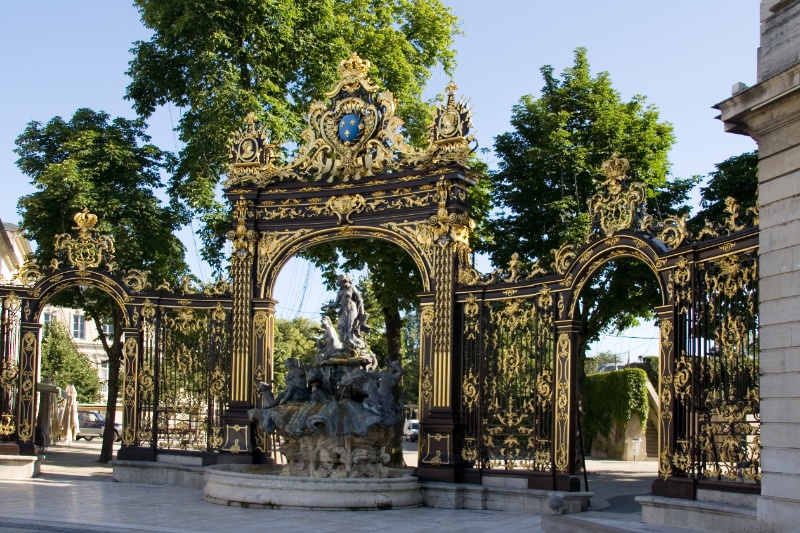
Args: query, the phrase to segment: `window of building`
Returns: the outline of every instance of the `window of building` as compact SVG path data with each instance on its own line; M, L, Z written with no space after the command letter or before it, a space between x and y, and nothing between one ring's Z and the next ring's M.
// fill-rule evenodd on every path
M53 320L55 315L51 312L45 312L43 315L43 323L46 324L50 324Z
M114 332L114 328L112 323L108 322L104 322L102 325L102 330L105 336L108 337L113 337Z
M84 316L80 315L73 315L73 319L72 330L73 338L78 339L85 339L85 320Z

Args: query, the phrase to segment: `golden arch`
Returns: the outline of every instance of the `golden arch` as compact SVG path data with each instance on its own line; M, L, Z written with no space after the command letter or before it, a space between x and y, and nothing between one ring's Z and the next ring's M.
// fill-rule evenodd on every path
M36 320L49 299L57 293L68 288L86 286L91 286L99 289L109 296L118 306L122 314L124 327L130 327L130 320L126 312L126 304L131 298L125 289L112 278L100 273L94 272L82 276L72 272L66 273L54 273L43 278L36 284L31 292L38 302L35 316Z
M665 280L662 273L667 260L660 258L659 252L647 238L619 235L601 240L585 250L572 263L569 270L565 274L565 283L573 288L569 292L571 299L569 306L570 316L574 316L575 307L579 296L584 286L598 269L612 260L623 257L637 259L646 265L653 273L658 283L663 305L669 305L671 301Z
M376 239L395 244L411 256L417 267L422 278L423 291L430 292L433 267L429 255L423 247L416 245L410 237L390 229L371 226L346 226L329 228L312 232L295 238L283 245L276 255L270 257L269 262L260 280L260 293L262 298L271 296L274 292L277 275L291 258L299 252L320 243L357 238L362 239Z

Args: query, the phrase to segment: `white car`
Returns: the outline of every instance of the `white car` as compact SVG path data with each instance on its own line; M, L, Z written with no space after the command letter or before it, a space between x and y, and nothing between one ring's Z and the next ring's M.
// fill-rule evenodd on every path
M403 433L406 440L414 442L418 440L419 432L419 421L416 419L412 419L410 420L406 420Z

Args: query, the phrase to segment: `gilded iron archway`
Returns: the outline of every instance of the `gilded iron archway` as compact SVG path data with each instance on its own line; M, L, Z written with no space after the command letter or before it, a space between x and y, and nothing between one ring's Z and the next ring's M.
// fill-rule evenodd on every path
M158 363L153 365L152 345L155 324L170 308L185 313L205 313L212 318L208 334L215 339L200 356L213 358L215 354L224 352L225 334L221 325L230 316L231 300L227 282L219 282L203 287L196 287L186 278L176 293L166 283L154 288L148 280L149 272L135 269L118 272L114 259L114 239L96 230L97 217L86 210L75 215L75 232L56 235L55 248L58 258L45 267L28 258L10 283L0 285L2 329L0 416L4 439L15 442L21 454L35 455L34 434L40 346L40 330L39 315L50 297L65 289L93 287L105 293L121 311L122 381L123 435L119 458L154 459L158 445ZM206 386L215 386L216 398L227 397L227 376L218 372L217 376L206 376ZM201 416L209 423L208 435L212 434L211 421L222 413L211 414L205 409ZM221 434L221 425L216 421L216 432ZM222 382L213 385L212 378Z
M423 330L433 334L423 337L422 358L426 367L436 369L436 378L423 383L423 417L437 409L445 410L451 427L454 392L451 381L453 340L452 315L457 268L468 260L468 240L471 227L467 191L474 182L465 164L471 150L470 115L465 103L456 101L454 84L447 87L447 101L438 109L428 148L419 151L406 144L402 134L402 121L394 115L395 101L388 91L380 92L367 76L370 65L355 54L339 65L340 79L324 102L312 103L308 128L304 134L296 159L282 164L276 160L276 150L252 114L231 140L232 160L225 192L234 207L235 228L228 235L233 241L232 270L234 286L235 331L253 332L234 344L234 367L230 424L247 425L246 409L256 402L253 381L271 380L274 301L271 297L277 274L289 258L316 243L355 238L379 239L395 244L411 256L422 277Z
M319 242L356 237L382 239L398 245L415 260L426 288L421 297L420 415L422 423L418 476L425 480L478 482L488 472L527 477L529 487L575 490L578 325L573 314L576 299L594 271L614 258L631 257L646 263L659 280L663 302L656 310L661 331L659 438L660 480L653 492L674 494L683 490L681 479L691 478L690 490L711 479L739 479L757 487L760 474L758 434L757 275L758 229L741 223L746 216L729 202L727 223L690 235L682 218L657 220L646 212L646 186L626 179L627 162L615 157L604 165L605 182L588 204L595 225L584 241L555 250L552 264L523 265L515 255L506 269L483 275L470 266L469 232L473 229L467 192L474 182L466 165L472 142L470 110L455 98L455 85L448 85L445 103L437 109L427 149L418 150L406 145L392 94L379 91L366 75L371 65L354 55L340 64L340 79L324 102L314 102L296 158L284 163L252 113L230 141L231 163L224 191L233 206L231 292L222 286L202 291L185 284L181 293L149 286L146 271L114 272L112 240L97 233L88 212L76 219L78 234L58 239L70 260L46 268L26 263L14 286L2 286L4 332L9 315L21 317L20 367L11 369L5 350L1 372L4 398L11 389L21 413L9 423L20 448L31 454L39 325L29 321L44 299L58 289L81 281L108 290L126 311L123 457L153 460L160 447L193 446L191 439L163 440L158 431L158 334L165 319L178 329L191 322L189 312L206 312L208 363L206 408L217 413L207 421L203 460L221 453L239 454L238 460L251 461L268 452L264 435L254 432L246 412L257 402L254 382L271 379L274 302L271 297L276 275L290 256ZM180 348L176 369L188 368L192 355Z
M679 478L734 478L757 482L759 477L757 377L757 296L757 227L748 228L740 220L749 216L729 200L726 221L720 228L708 224L696 237L687 232L684 219L670 218L659 222L647 213L643 184L628 183L625 160L612 159L603 166L606 176L604 191L591 199L589 208L594 217L593 230L582 243L553 250L553 264L522 265L515 255L506 270L483 275L468 268L459 272L457 323L460 323L461 419L466 435L460 457L473 465L472 479L479 479L479 472L496 468L529 471L529 487L577 489L575 443L577 412L577 356L579 323L575 319L575 305L582 289L600 267L616 258L629 257L648 265L658 281L663 304L655 308L660 330L659 433L659 472L662 480L654 485L654 493L681 495L693 498L693 485L680 484ZM720 368L731 377L737 372L750 387L730 387L720 376ZM727 354L724 363L714 359L715 349ZM503 389L529 392L502 394Z

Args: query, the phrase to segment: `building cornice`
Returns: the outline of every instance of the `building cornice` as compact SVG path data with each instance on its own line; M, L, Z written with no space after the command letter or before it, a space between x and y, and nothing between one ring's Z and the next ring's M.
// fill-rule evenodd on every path
M761 136L800 118L800 68L800 63L743 91L713 106L721 112L719 119L725 124L725 131L750 136L757 140ZM773 112L780 106L780 113Z

